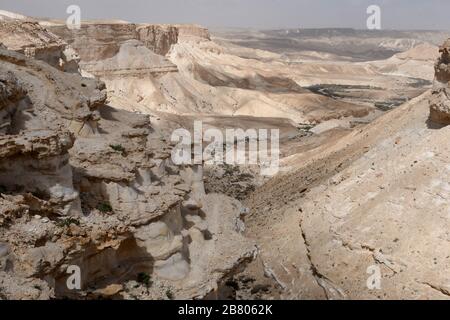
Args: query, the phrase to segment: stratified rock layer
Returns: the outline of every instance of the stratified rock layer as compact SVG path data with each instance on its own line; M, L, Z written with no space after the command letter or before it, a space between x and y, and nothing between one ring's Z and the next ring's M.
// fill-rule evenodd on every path
M447 177L450 169L449 126L439 126L429 121L431 100L432 119L444 123L446 111L436 114L437 106L448 102L446 95L448 77L448 46L444 45L436 70L436 83L435 88L382 116L368 125L312 151L286 158L282 164L291 168L257 190L248 201L252 213L246 218L247 236L258 239L265 272L271 274L280 288L282 299L448 299L450 262L448 258L449 236L448 202L450 189Z
M202 297L215 290L224 276L252 259L255 248L239 232L241 204L225 196L204 194L202 166L176 167L170 159L171 148L166 141L172 125L161 121L155 126L150 123L149 116L115 109L106 104L106 90L103 82L60 71L44 62L1 47L0 55L0 297L7 299L89 298L110 297L114 298L141 299L177 297L186 298ZM74 290L67 285L68 271L73 266L80 267L82 288ZM126 53L135 50L150 50L132 41L122 48ZM120 55L111 64L125 63L127 55L121 60ZM163 57L154 55L142 59L158 59L163 61Z
M439 49L441 56L436 63L435 68L435 80L433 88L433 93L430 99L430 119L435 122L448 125L450 122L450 100L449 96L450 92L450 88L449 84L450 78L450 38Z
M0 21L0 37L1 41L5 47L11 50L22 53L29 57L44 61L57 68L66 72L77 73L79 70L78 64L79 58L78 54L63 40L43 27L38 22L13 20L11 21Z

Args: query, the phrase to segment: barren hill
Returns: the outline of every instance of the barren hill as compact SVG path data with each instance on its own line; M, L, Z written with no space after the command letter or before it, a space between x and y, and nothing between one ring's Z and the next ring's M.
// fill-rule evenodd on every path
M264 263L264 268L272 271L280 289L281 297L289 298L372 299L448 299L446 271L449 267L447 254L448 220L447 200L449 188L446 179L450 153L447 142L449 128L430 120L430 98L447 104L445 96L437 95L441 87L437 86L433 92L429 91L379 118L364 128L352 132L342 138L305 153L285 158L286 173L270 181L255 192L247 202L253 213L246 221L248 237L260 239L261 259ZM368 289L367 282L374 267L379 268L381 275L381 286L377 289Z

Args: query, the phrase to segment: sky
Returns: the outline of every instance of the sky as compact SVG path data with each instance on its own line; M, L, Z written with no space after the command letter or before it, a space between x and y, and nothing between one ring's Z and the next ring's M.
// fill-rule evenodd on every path
M366 28L366 21L368 17L366 10L369 5L378 5L381 9L381 23L382 29L429 29L450 30L450 0L0 0L0 9L37 17L44 17L66 19L68 15L66 11L67 7L74 4L80 6L82 20L97 19L120 19L132 22L167 23L195 23L208 27L234 27L266 29L346 27L361 29Z

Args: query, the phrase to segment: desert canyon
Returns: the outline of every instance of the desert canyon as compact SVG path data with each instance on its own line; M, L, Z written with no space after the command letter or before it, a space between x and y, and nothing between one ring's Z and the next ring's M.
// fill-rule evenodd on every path
M0 299L421 299L448 299L450 295L450 212L449 208L450 138L450 44L444 31L365 31L349 29L303 29L287 30L207 29L199 25L135 23L123 21L84 21L79 29L69 29L64 21L34 18L0 10ZM280 129L280 172L272 177L262 176L255 165L174 164L170 156L175 145L170 136L178 127L193 130L194 121L202 121L204 128ZM80 290L70 290L67 285L69 267L78 266L82 274ZM370 289L367 285L371 265L380 268L381 288Z

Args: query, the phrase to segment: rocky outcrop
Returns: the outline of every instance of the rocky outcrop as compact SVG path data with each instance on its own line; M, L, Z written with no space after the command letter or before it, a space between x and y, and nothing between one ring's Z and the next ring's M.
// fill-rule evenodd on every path
M41 26L38 22L17 20L10 21L0 21L0 37L1 41L8 49L22 53L29 57L44 61L56 68L68 72L75 73L79 72L78 61L79 63L79 57L73 49L57 36Z
M241 235L241 204L225 196L209 195L204 192L202 167L176 167L170 160L171 146L166 142L172 125L160 120L156 126L150 122L149 116L118 110L106 105L105 83L57 70L46 63L13 51L0 49L0 290L2 299L95 298L103 297L135 299L203 297L216 289L218 283L227 275L254 258L255 247ZM81 275L81 289L67 287L68 272L72 266L79 268ZM137 43L123 43L130 51L148 49ZM150 55L143 62L164 58ZM119 55L114 63L119 64L127 59L121 60Z
M85 75L98 77L107 84L111 105L127 110L148 113L162 112L183 115L195 113L242 116L254 116L288 118L300 123L316 122L325 119L354 116L359 117L365 116L373 109L367 105L357 105L347 101L341 101L322 95L315 94L309 90L301 87L298 80L304 76L302 72L297 79L292 76L292 69L288 64L267 62L265 58L243 58L233 49L211 40L208 30L196 25L163 25L104 22L84 22L79 30L68 30L66 26L55 24L47 27L61 37L77 50L81 56L80 66Z
M180 28L172 25L142 25L136 27L137 35L137 39L143 43L147 48L151 50L155 53L161 55L166 55L170 50L171 46L178 42L178 37L180 33Z
M69 30L65 24L56 24L48 26L49 29L61 38L65 40L79 53L82 60L86 62L97 61L113 57L119 51L122 44L127 41L132 40L139 40L143 45L156 54L164 56L170 51L172 45L176 44L180 37L198 37L206 39L210 38L208 30L196 25L170 25L148 24L114 23L103 22L99 23L91 22L84 22L79 30Z
M177 71L177 67L164 57L173 45L177 43L181 27L170 25L133 24L122 23L83 23L79 30L70 30L64 25L54 25L49 27L53 32L65 40L79 53L81 60L80 65L85 72L106 79L110 77L124 77L141 78L145 76L158 76ZM195 34L195 27L186 27L188 31L183 31L183 34L188 33Z
M105 80L113 78L116 79L118 78L123 79L128 77L135 78L141 78L150 76L157 77L166 73L178 71L177 67L165 58L151 51L138 40L128 40L121 45L118 52L114 57L105 59L100 62L96 61L91 63L83 63L83 68L88 72L96 77L100 77Z
M48 129L58 131L63 128L69 128L77 136L81 135L86 136L97 132L98 111L95 110L106 101L105 85L101 82L93 79L86 79L74 74L67 74L50 67L47 63L28 58L18 53L4 50L0 50L0 59L2 70L0 78L0 87L2 96L0 107L0 125L2 133L15 134L27 130L44 130Z
M441 56L436 63L435 68L435 79L433 87L433 93L430 99L430 119L435 122L448 125L450 122L450 97L449 99L450 89L449 83L450 79L450 38L439 49Z
M60 215L81 214L81 209L77 192L73 188L71 167L68 162L69 158L68 150L73 146L73 134L78 135L83 133L76 129L73 133L67 132L64 126L81 127L90 126L92 115L91 109L104 100L100 90L94 89L91 95L71 95L77 91L66 88L62 90L65 78L56 70L41 62L25 58L23 55L0 49L0 58L2 74L0 78L0 143L1 147L0 158L0 184L4 190L19 190L21 194L25 194L30 197L37 195L34 208L36 212L40 210ZM67 92L56 97L53 93L48 91L49 81L55 81L53 89ZM99 84L94 80L86 80L86 89L91 83L94 87Z
M211 40L211 38L208 29L205 28L198 25L176 25L179 31L179 37L193 37L200 38L206 40Z
M3 190L18 190L35 203L32 210L47 214L54 214L64 216L68 215L81 214L81 209L78 194L73 188L72 171L69 164L68 149L72 147L73 142L72 137L69 133L61 133L49 131L33 131L17 135L0 136L0 179Z
M82 61L87 63L89 62L111 58L119 51L121 44L129 40L137 38L136 25L132 24L116 23L88 23L86 22L82 24L80 29L71 30L64 24L55 24L48 27L52 32L69 43L79 55Z

